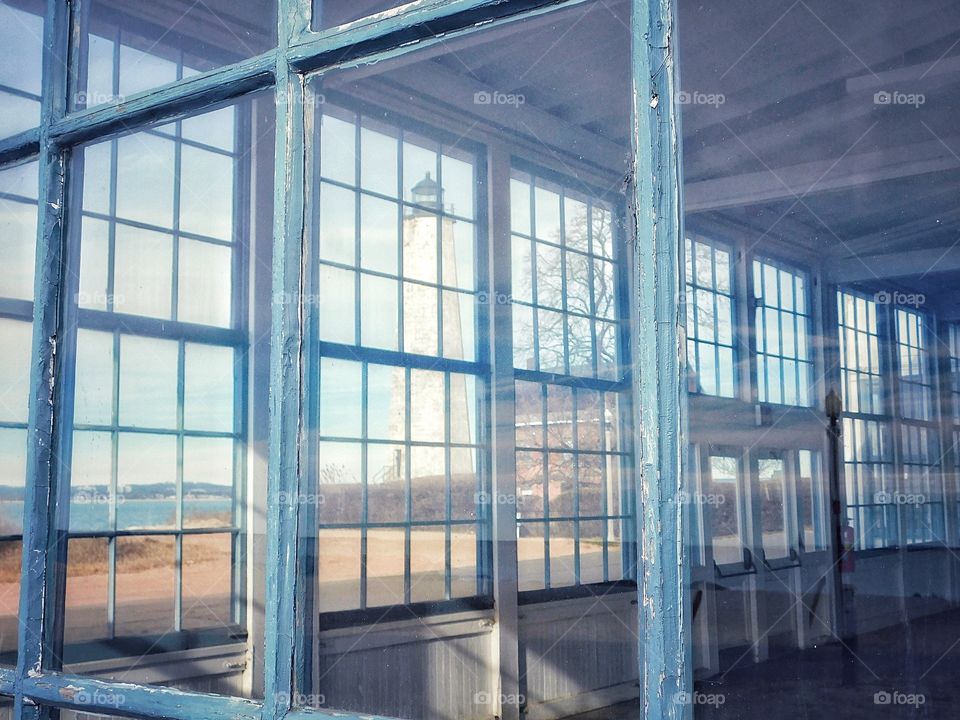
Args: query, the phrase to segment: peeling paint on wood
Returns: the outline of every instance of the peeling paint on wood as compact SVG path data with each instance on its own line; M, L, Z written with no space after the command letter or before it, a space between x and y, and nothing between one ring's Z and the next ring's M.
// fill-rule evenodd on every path
M685 415L677 298L681 287L679 255L682 230L679 131L675 105L674 0L636 0L634 7L634 74L633 103L636 150L635 218L637 234L637 274L638 316L635 321L638 410L635 419L640 435L638 528L640 565L638 579L641 601L638 605L642 718L684 718L692 716L692 706L676 701L692 688L685 595L687 569L683 557L684 520L680 498Z
M81 697L124 695L123 715L145 718L201 718L242 720L327 717L380 720L378 716L314 709L289 710L289 701L308 673L306 653L296 645L304 630L297 615L297 498L300 479L299 433L302 401L300 311L304 183L303 72L335 62L371 62L406 48L473 31L523 11L540 12L557 4L556 0L420 0L323 33L309 31L309 0L278 0L279 49L108 105L66 115L67 77L60 58L67 57L68 2L48 0L41 127L0 141L0 164L40 156L41 175L36 272L38 293L34 306L34 361L31 366L30 443L25 509L19 664L16 669L0 668L0 694L15 695L17 720L43 720L49 713L42 705L58 705L86 711L117 712L117 707L79 702ZM68 154L73 144L122 132L128 127L179 117L275 83L277 107L273 296L286 299L274 305L271 369L271 413L268 500L267 610L265 621L265 702L104 681L51 671L50 645L44 642L54 585L52 551L56 490L56 398L61 386L59 355L63 218ZM674 500L679 481L682 439L676 306L678 236L680 231L677 126L673 111L672 0L634 0L635 205L633 211L638 240L639 315L636 319L637 367L659 368L659 374L639 373L637 427L642 429L638 524L641 562L639 611L641 674L646 718L679 717L684 711L670 694L689 686L689 663L685 655L681 520Z

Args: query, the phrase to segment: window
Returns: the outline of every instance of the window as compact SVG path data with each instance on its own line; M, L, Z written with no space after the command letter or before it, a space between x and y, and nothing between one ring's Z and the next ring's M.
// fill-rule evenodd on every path
M610 203L586 197L533 175L515 170L511 180L511 218L513 269L514 364L518 369L578 377L593 377L617 381L623 372L618 357L617 306L619 294L614 246L618 229L614 224L614 209Z
M517 424L518 558L520 590L535 590L613 581L631 577L633 557L623 541L629 518L629 495L621 480L627 474L629 457L621 441L620 399L617 393L556 384L518 381L516 386Z
M856 548L861 549L883 547L897 544L897 522L895 509L890 503L895 489L893 448L891 444L887 390L881 363L881 344L878 317L878 307L874 300L852 291L837 290L839 350L844 418L842 428L843 455L847 506L856 535Z
M807 340L810 327L810 316L806 275L798 270L786 267L767 259L755 259L753 265L753 277L757 358L757 388L759 402L806 406L811 405L810 390L813 365Z
M321 612L384 607L489 594L487 524L486 438L479 421L485 369L476 362L479 297L484 291L477 274L478 245L475 221L476 162L471 153L389 123L382 114L357 113L326 101L317 115L319 178L315 213L318 302L311 304L318 322L319 432L314 452L318 491L319 603Z
M932 336L931 319L927 314L902 308L895 308L896 342L898 367L897 380L901 421L900 430L900 450L903 468L901 491L891 500L903 508L903 536L906 543L941 542L944 535L944 509L942 479L940 467L942 457L936 421L940 418L935 410L936 389L929 346Z
M614 593L591 614L608 623L636 623L635 400L637 377L630 358L637 201L632 86L642 74L634 46L633 6L621 0L583 3L337 2L275 2L120 4L107 0L46 4L43 62L22 73L0 70L0 93L30 92L26 132L0 138L0 175L31 161L43 195L26 198L22 177L0 190L4 223L44 209L23 239L38 237L35 263L4 226L0 279L17 286L0 303L0 345L36 346L25 362L0 350L0 379L29 367L29 413L0 419L0 435L19 432L28 450L17 509L24 527L0 538L23 546L4 555L4 576L24 586L18 617L0 615L0 696L13 696L14 714L153 717L293 717L309 706L382 716L473 718L545 714L562 696L525 700L526 686L576 649L576 634L566 632L526 679L505 664L532 647L517 607ZM624 662L589 691L636 687L635 634L618 632L611 642ZM526 514L536 494L515 472L522 452L541 458L543 514ZM514 236L527 244L529 296L519 299L510 283ZM510 331L515 305L530 316L529 355ZM523 591L518 599L512 553L530 539ZM441 656L464 662L463 678L447 683L435 673ZM513 227L511 188L521 185L529 228ZM519 387L536 394L530 417L514 408ZM518 421L542 437L540 445L516 443ZM19 665L2 641L20 631ZM7 37L11 57L33 41ZM1 6L29 10L33 0Z
M267 51L276 45L275 0L242 0L223 6L185 0L173 0L163 8L131 3L119 9L108 0L91 0L77 18L78 32L72 62L79 71L77 92L71 97L71 108L78 109L109 103L123 103L128 96L181 80ZM194 123L210 125L208 118Z
M843 408L846 412L873 415L885 415L887 398L884 381L881 371L880 343L877 319L877 307L874 301L855 293L841 290L837 295L840 364L841 368Z
M829 494L825 486L821 464L821 453L803 449L798 451L797 497L801 544L801 551L814 552L829 549L828 520Z
M264 410L263 386L248 387L248 375L265 362L264 330L249 315L247 297L269 304L270 288L262 273L270 258L256 238L270 238L270 214L240 216L238 206L254 207L249 189L259 164L252 135L272 129L262 95L223 108L82 147L74 166L81 183L77 228L70 244L71 299L67 311L76 330L70 334L71 419L68 508L60 516L61 527L69 533L64 628L65 662L88 661L93 641L110 657L188 648L237 642L247 629L245 561L249 550L247 490L262 503L265 481L248 449L263 438L262 426L248 421Z
M28 407L32 337L33 272L36 240L38 167L36 161L0 170L0 254L4 258L0 270L0 414L0 575L0 665L11 665L16 663L20 574L23 531L24 488L26 479L28 440Z
M733 330L734 326L733 273L730 250L722 244L687 238L685 245L688 383L691 392L734 398L736 392Z
M419 355L471 361L476 359L477 298L476 233L474 222L475 163L473 157L463 151L394 127L375 119L325 104L319 118L319 194L314 231L318 239L320 307L331 312L320 312L319 333L320 341Z
M37 126L40 118L41 66L42 42L44 31L44 3L37 0L25 2L0 2L0 46L6 48L4 60L0 65L0 101L3 105L3 111L0 115L0 139L10 136Z
M746 540L746 529L743 525L741 501L740 459L734 455L724 454L709 454L708 480L704 488L704 496L712 501L707 505L710 518L710 534L714 561L719 564L740 563L744 561L744 549L747 545Z
M612 205L516 168L511 177L512 288L513 348L516 383L517 472L520 590L537 590L612 581L631 577L633 558L622 540L629 515L623 479L630 451L620 443L622 376L619 315L621 267L613 249L618 229Z
M931 421L934 417L933 402L933 380L931 372L927 316L917 312L896 308L896 339L898 358L898 377L900 401L900 412L905 420Z

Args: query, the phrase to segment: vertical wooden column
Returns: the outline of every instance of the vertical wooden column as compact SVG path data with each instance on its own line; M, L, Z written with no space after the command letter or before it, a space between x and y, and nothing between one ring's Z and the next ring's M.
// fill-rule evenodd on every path
M302 410L302 333L301 314L304 202L304 78L290 67L287 50L307 24L309 4L303 0L278 0L278 49L275 66L276 132L275 142L273 276L270 375L270 414L267 504L266 598L264 626L264 685L263 720L279 720L288 712L293 694L304 687L302 673L305 654L296 651L298 644L296 601L298 590L298 499L300 495L301 464L300 437Z
M517 491L515 441L515 388L513 366L512 306L508 299L511 293L510 180L510 155L504 148L492 147L488 154L488 197L490 210L488 251L491 283L488 295L492 370L490 388L492 399L492 442L493 478L491 497L494 593L496 616L494 637L495 661L492 665L500 680L492 686L499 689L493 708L503 720L519 720L521 687L519 655L517 538L516 505Z
M18 720L38 720L49 715L48 711L26 701L23 692L23 680L50 664L52 643L48 633L51 607L56 607L57 538L56 527L58 459L56 413L62 327L60 312L64 279L63 266L63 224L66 177L66 153L50 139L50 127L65 114L67 95L67 33L70 6L57 0L48 0L44 27L43 80L39 142L39 181L35 283L29 395L27 473L25 484L22 571L19 606L19 645L14 716Z
M684 549L685 514L690 506L679 502L686 444L685 417L679 295L684 285L680 257L683 220L680 193L680 136L675 104L676 89L674 1L670 0L635 0L633 7L633 76L632 99L635 150L634 191L636 231L637 305L634 317L635 385L638 402L634 420L638 455L638 531L639 553L638 579L640 598L638 609L641 717L651 719L692 717L692 704L685 701L692 690L692 679L688 607L689 559Z

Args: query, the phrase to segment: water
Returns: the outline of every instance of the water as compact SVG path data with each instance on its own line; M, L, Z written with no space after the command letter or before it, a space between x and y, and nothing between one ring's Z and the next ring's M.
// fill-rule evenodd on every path
M132 528L171 527L175 519L176 501L173 497L156 499L127 499L118 504L118 527L125 529ZM228 516L232 508L231 498L184 498L184 512L185 524L196 526L200 524L200 516L207 518L214 514L218 515L217 521L209 520L210 526L220 526L229 522ZM70 529L77 532L108 529L109 504L105 502L73 502L70 511ZM23 501L5 501L0 503L0 528L22 528Z

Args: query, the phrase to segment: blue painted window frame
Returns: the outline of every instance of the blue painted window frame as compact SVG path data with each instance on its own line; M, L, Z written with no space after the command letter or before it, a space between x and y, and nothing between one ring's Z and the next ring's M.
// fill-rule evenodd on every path
M392 134L397 139L397 194L388 196L365 188L361 178L361 152L355 153L354 183L328 178L320 170L306 186L310 196L309 256L316 259L308 271L309 295L319 298L307 306L309 372L305 389L319 433L308 438L309 471L315 474L324 444L346 442L361 446L361 516L354 522L325 522L322 505L304 515L320 530L345 529L360 532L360 592L356 606L330 611L321 610L323 628L355 625L378 620L444 611L492 607L489 494L490 484L490 425L486 406L490 391L489 347L483 329L489 324L489 304L474 299L491 296L486 283L487 239L484 224L487 215L478 190L486 186L484 159L481 146L427 125L385 113L372 105L325 92L323 110L354 126L356 148L360 147L363 130L370 126ZM406 136L435 144L437 156L436 179L443 186L443 156L455 146L457 154L469 156L473 172L473 212L469 218L445 206L428 210L440 223L447 219L470 225L473 236L473 278L455 287L444 282L445 268L439 266L434 283L405 276L400 246L394 273L368 269L363 262L361 230L364 197L394 203L402 215L398 216L397 237L402 247L403 216L425 208L416 204L403 184L403 150ZM437 447L438 443L421 442L411 438L410 396L412 374L423 371L443 372L445 389L445 429L444 518L416 521L412 501L412 450L418 447ZM362 309L354 317L353 342L332 341L322 328L322 274L324 270L353 273L355 308L361 308L363 277L380 278L397 283L397 346L392 349L363 344ZM466 358L455 357L444 344L444 301L437 301L437 344L434 354L417 353L404 346L404 286L409 284L443 294L470 297L476 311L471 332L474 342ZM323 394L323 365L332 359L361 366L362 420L360 434L331 435L318 425ZM406 484L405 520L380 523L369 518L370 447L404 446L402 474ZM397 603L370 605L367 552L370 530L402 530L404 534L403 599ZM405 404L404 435L393 439L371 438L368 431L369 366L388 367L404 371ZM350 192L355 197L354 263L325 259L319 248L323 240L320 229L324 186ZM444 532L444 595L415 601L412 590L411 535L418 529L442 528ZM475 517L452 517L450 451L467 448L476 454ZM452 588L451 534L458 528L472 528L476 538L476 582L473 594L455 594ZM456 376L474 379L473 443L457 442L451 439L450 414L451 379ZM306 148L311 166L318 168L323 128L317 122ZM438 251L438 266L444 263ZM315 582L314 572L307 576Z
M630 246L623 235L625 222L623 202L560 174L515 158L511 164L511 202L526 200L530 226L519 230L511 220L511 248L502 252L514 252L517 244L529 246L531 291L530 299L522 300L515 286L510 287L515 330L510 344L514 357L513 373L518 388L525 387L539 395L543 437L538 445L516 442L517 455L537 453L542 456L543 512L524 515L522 497L518 497L518 538L525 528L543 528L543 583L534 588L521 588L521 601L538 601L591 584L628 582L636 580L636 553L632 543L633 503L632 485L634 449L628 423L631 413L631 354L627 257ZM578 410L589 393L599 394L604 409L608 402L616 403L618 448L607 447L607 433L602 431L598 451L581 448ZM559 456L569 457L573 490L572 511L568 516L551 512L549 491L551 458ZM562 367L544 369L539 327L543 307L562 319ZM600 514L581 513L581 472L584 458L599 458L604 497ZM572 579L558 582L552 568L551 527L566 524L572 531L574 545ZM560 261L560 308L540 303L538 288L545 273L537 265L541 246L555 251ZM589 311L581 314L569 308L568 263L570 255L587 259L590 291ZM602 526L602 578L585 581L581 562L582 524ZM556 242L545 240L536 227L538 192L540 188L558 195L560 236ZM590 327L591 360L588 374L572 367L568 326L572 317L587 321ZM587 214L587 251L570 248L566 217L568 199L584 203ZM569 421L572 429L566 447L562 439L552 445L549 431L551 407L561 393L570 397ZM595 276L598 263L609 263L612 282L606 313L597 309ZM607 253L595 249L593 213L596 209L610 217L610 246ZM605 322L613 332L613 369L602 369L600 332L596 328ZM532 332L535 368L517 366L517 339ZM619 481L618 513L609 507L610 461L617 465ZM533 327L517 331L517 308L531 311ZM621 534L619 558L610 549L609 528L619 525ZM525 279L514 261L513 282Z
M295 608L304 591L299 581L297 497L301 482L299 449L302 418L300 288L304 199L303 73L347 61L389 54L403 45L457 29L482 30L483 23L554 4L548 0L415 0L398 12L386 12L320 33L309 32L309 1L279 0L277 16L279 49L126 98L122 105L106 105L68 112L70 70L61 59L68 56L71 11L81 3L46 0L41 125L0 141L0 167L39 156L40 180L29 417L28 475L26 485L18 667L0 669L0 694L14 697L16 718L47 719L54 705L84 711L116 712L110 700L122 691L125 715L143 718L229 718L245 720L331 716L330 711L292 709L289 702L305 671L296 659ZM266 597L271 598L265 619L264 702L103 681L58 672L50 643L56 621L50 610L59 592L55 553L46 552L57 543L55 516L58 484L56 422L64 388L59 340L63 331L64 243L72 218L65 212L71 152L78 144L112 136L160 120L175 119L259 89L274 88L277 110L273 272L275 296L272 312ZM678 124L675 103L675 10L672 0L633 0L631 102L634 123L631 202L637 240L631 276L636 306L631 308L633 368L647 371L632 374L639 546L638 594L641 705L643 718L687 717L692 708L675 701L678 693L692 691L686 580L690 569L681 552L685 513L676 503L680 487L685 405L677 309L683 279ZM337 718L371 717L337 712Z

